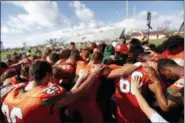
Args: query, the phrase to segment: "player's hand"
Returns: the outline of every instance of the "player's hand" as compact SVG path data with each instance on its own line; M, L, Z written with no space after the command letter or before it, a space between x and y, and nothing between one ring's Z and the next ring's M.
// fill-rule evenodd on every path
M139 89L142 85L141 81L139 80L141 80L141 76L133 76L135 77L131 78L131 92L134 96L136 93L139 93Z
M101 70L106 66L102 64L98 64L100 65L94 65L92 69L91 70L92 73L97 75L98 74L102 71Z
M149 77L152 82L159 82L159 78L156 71L152 68L151 67L147 67L146 69L145 67L145 70Z
M90 71L86 70L83 69L79 71L79 78L83 80L86 79L89 73L89 72Z

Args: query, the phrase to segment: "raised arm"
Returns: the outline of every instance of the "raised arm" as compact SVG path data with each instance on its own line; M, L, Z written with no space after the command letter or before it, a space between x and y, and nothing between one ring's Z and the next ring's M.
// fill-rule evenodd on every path
M79 87L75 87L70 90L70 91L65 94L61 100L54 105L53 110L55 110L59 108L67 105L71 103L76 100L76 99L80 97L85 93L86 93L86 90L87 92L89 88L92 84L95 78L103 68L105 66L101 65L96 65L92 70L92 74L90 74L87 78Z

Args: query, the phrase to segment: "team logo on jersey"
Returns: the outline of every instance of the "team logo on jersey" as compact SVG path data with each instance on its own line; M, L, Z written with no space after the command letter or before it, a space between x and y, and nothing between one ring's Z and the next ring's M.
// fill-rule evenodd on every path
M58 91L60 90L56 87L54 86L50 86L52 87L49 87L45 89L44 90L45 93L49 94L53 94L57 92Z

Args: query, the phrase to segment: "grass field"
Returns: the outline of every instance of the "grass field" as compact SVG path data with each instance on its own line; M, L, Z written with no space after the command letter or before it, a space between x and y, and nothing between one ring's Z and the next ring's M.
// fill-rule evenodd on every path
M152 44L155 44L157 46L161 44L165 39L160 39L156 40L150 40L151 45Z
M16 50L12 50L7 52L3 52L0 54L1 56L1 60L3 61L9 53L10 55L14 53L13 52ZM153 44L157 45L161 44L164 40L165 39L161 39L157 40L150 40L150 43ZM33 48L32 51L35 52L35 48ZM39 49L42 51L44 49ZM18 51L17 50L17 52L18 52Z

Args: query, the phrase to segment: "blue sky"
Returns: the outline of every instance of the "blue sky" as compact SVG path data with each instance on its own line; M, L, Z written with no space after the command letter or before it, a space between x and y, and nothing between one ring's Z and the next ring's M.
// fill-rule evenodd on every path
M177 28L178 23L179 25L183 22L184 11L183 7L184 1L129 1L129 18L126 18L126 1L82 1L78 2L66 1L47 1L37 2L39 1L31 2L33 1L25 2L19 1L15 2L11 1L9 2L1 2L1 39L4 43L5 47L21 46L22 42L26 42L31 45L34 45L47 39L48 38L58 37L73 35L74 33L78 33L83 34L89 31L97 31L101 28L102 29L107 30L113 27L137 28L135 29L145 28L146 22L146 17L147 11L152 11L152 22L153 26L157 28L164 25L165 21L169 21L172 28ZM134 5L136 10L135 13L136 17L133 17L133 9ZM19 41L19 44L15 43L15 42Z

